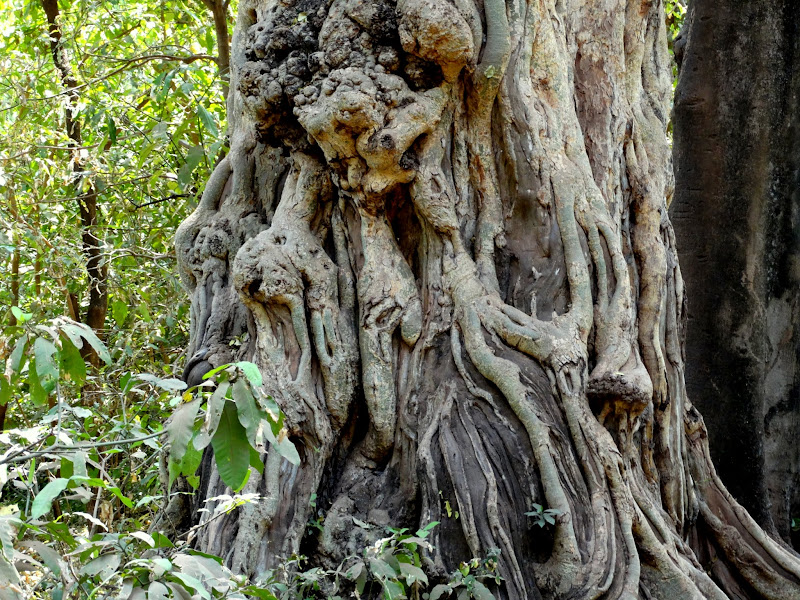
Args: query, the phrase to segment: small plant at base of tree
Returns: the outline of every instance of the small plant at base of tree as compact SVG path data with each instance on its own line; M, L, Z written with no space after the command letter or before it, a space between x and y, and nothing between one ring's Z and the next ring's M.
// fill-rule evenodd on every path
M534 503L533 506L534 511L524 512L525 515L534 519L534 524L542 528L548 525L555 525L557 517L561 514L561 511L557 509L545 509L542 505Z

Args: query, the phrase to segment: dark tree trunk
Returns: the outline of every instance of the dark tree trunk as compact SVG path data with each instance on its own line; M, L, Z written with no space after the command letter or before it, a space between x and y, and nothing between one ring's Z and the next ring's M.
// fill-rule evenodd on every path
M62 40L58 0L40 0L47 18L52 58L66 92L65 116L66 130L72 152L70 160L74 177L72 186L79 210L82 230L82 241L88 279L88 301L83 321L102 337L108 308L108 266L103 251L103 241L98 237L100 212L94 178L87 172L81 153L83 143L81 121L77 114L80 97L78 83L74 76L67 51ZM81 349L81 355L95 366L99 365L100 359L90 344L85 344ZM76 299L68 293L69 313L77 318L80 314Z
M381 534L382 525L413 526L437 520L429 569L438 575L493 547L500 548L501 598L800 598L800 560L780 542L773 541L725 490L711 465L702 418L686 397L683 375L684 291L667 207L672 195L670 151L666 135L670 96L670 68L661 3L635 0L454 0L243 0L233 38L229 106L231 151L211 176L198 209L178 230L176 245L183 281L192 297L191 344L185 378L195 384L210 367L238 359L254 360L264 374L265 390L279 402L303 461L295 468L273 451L244 488L266 499L208 524L197 543L244 573L257 573L301 548L317 564L334 564ZM544 532L523 514L536 503L561 512L553 531ZM210 462L204 467L198 500L226 492ZM326 515L322 533L307 534L311 494ZM451 519L445 502L460 514Z
M677 48L682 61L674 111L676 190L672 213L689 300L686 373L687 391L707 420L713 457L723 482L762 525L789 540L792 516L800 516L800 354L800 127L800 4L791 0L744 2L729 0L693 0Z

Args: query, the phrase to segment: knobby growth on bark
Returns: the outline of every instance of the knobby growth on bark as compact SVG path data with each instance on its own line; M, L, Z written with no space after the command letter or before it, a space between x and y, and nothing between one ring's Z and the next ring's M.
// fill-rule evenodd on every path
M412 526L438 520L428 570L440 574L492 547L500 548L501 598L800 598L800 562L792 552L766 535L726 491L711 465L703 421L686 396L683 375L684 292L667 207L672 194L670 153L666 133L671 87L661 2L518 0L246 0L241 3L232 45L229 111L231 150L212 175L196 212L179 228L176 243L184 284L192 297L192 333L185 378L192 385L211 367L238 359L254 360L283 411L303 462L296 468L269 452L263 476L253 473L245 489L266 498L203 528L200 547L223 556L234 568L251 575L300 550L320 564L335 564L381 531L354 526L353 518L376 525ZM539 529L524 516L534 502L561 512L553 531ZM226 491L207 460L197 501ZM311 495L326 513L322 533L307 534Z

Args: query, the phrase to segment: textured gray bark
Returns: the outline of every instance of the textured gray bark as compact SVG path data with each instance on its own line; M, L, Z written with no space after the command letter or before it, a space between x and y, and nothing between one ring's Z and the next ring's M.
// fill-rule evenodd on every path
M370 541L385 525L410 526L437 521L428 571L442 576L462 561L499 547L500 598L800 598L800 560L780 543L769 538L725 490L711 466L702 419L685 395L682 349L684 293L667 206L672 194L670 154L666 136L670 83L662 5L658 2L513 0L371 0L244 1L233 38L229 108L231 152L213 173L197 211L180 227L176 242L183 280L192 297L192 338L185 378L195 384L209 367L236 359L254 360L264 374L265 388L281 405L303 462L295 468L271 451L262 477L254 473L244 490L266 498L204 528L198 543L245 573L256 573L300 549L314 562L332 565ZM556 527L544 532L523 515L535 502L561 512ZM219 477L206 462L198 500L225 492ZM325 514L324 532L307 534L311 494ZM354 518L379 527L357 528ZM448 518L445 501L460 513Z
M800 238L797 231L800 214L800 148L798 141L800 38L800 6L795 2L749 2L694 0L679 45L683 55L675 106L675 160L677 184L672 211L688 296L686 383L689 395L707 418L713 459L726 486L761 523L789 540L791 516L800 516L800 371L798 367L800 335Z

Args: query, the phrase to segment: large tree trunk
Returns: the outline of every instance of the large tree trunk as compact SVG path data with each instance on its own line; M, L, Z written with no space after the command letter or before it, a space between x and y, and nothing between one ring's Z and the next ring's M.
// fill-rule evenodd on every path
M800 516L800 444L796 441L800 416L800 261L800 239L798 235L800 146L798 140L800 77L797 67L800 56L800 4L794 1L748 2L693 0L678 48L683 57L675 105L676 198L672 210L688 293L687 363L686 376L688 393L707 417L712 451L721 477L737 499L767 528L775 528L788 539L792 516Z
M492 547L500 548L501 598L800 598L800 560L781 544L768 537L722 486L711 464L703 420L686 397L683 374L684 294L667 207L672 194L670 152L665 133L669 109L670 69L661 2L518 0L374 0L241 1L232 50L229 110L231 153L217 166L196 212L180 227L176 241L183 279L192 296L192 340L185 378L195 384L209 367L245 357L261 366L267 391L280 403L303 462L295 468L271 451L262 477L254 473L245 488L267 499L207 525L198 543L245 573L256 573L301 548L315 562L333 564L377 535L353 522L407 526L437 521L430 570L442 573ZM523 515L537 502L562 513L552 532L542 531ZM311 494L326 514L323 533L307 535ZM207 463L199 492L206 497L225 492L220 479ZM445 501L460 513L448 519Z

